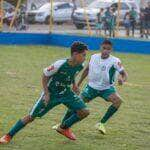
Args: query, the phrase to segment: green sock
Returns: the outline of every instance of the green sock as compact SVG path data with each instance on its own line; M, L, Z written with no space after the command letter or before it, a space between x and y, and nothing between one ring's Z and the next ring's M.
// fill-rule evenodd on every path
M78 113L73 113L69 118L62 123L61 128L65 129L69 128L74 124L79 121L80 121L80 117L76 114Z
M101 123L105 123L109 120L107 119L111 119L110 118L118 109L112 105L108 108L108 110L107 111L101 120Z
M19 120L10 130L8 134L12 137L18 132L25 126L23 122L21 121L23 120Z
M63 122L69 118L74 112L73 110L69 109L65 112L65 113L61 121L62 125L63 123Z

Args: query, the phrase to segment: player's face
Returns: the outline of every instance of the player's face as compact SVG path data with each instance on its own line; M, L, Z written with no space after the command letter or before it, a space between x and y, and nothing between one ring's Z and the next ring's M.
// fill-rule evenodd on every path
M108 44L103 44L101 48L101 55L103 59L104 59L109 57L111 52L112 52L112 46Z
M77 63L80 64L84 62L86 57L86 49L84 52L80 53L74 53L74 58Z

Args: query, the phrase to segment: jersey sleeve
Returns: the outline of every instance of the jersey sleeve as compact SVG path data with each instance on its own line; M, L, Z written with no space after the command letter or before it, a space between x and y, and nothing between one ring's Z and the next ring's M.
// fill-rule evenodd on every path
M119 72L123 71L124 69L124 67L123 67L120 59L119 58L117 59L116 60L114 64L114 68Z
M44 68L43 72L45 76L48 76L49 77L55 74L66 60L59 60L57 61L51 65L46 68Z

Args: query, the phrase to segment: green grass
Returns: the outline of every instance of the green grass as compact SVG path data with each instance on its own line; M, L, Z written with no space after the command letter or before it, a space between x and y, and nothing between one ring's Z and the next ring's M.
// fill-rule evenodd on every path
M129 74L129 79L128 83L122 87L117 87L120 94L124 100L124 102L118 113L107 123L107 135L104 136L95 130L94 126L99 119L100 119L107 109L109 105L100 98L95 99L92 103L88 104L91 114L87 119L73 126L73 130L78 138L78 140L74 142L68 140L51 129L51 126L59 122L64 112L65 108L63 105L57 107L51 111L41 119L36 120L15 136L11 143L7 145L0 145L0 150L28 150L32 149L37 150L49 150L47 149L56 150L54 149L63 150L150 150L150 75L150 56L142 55L127 54L115 53L114 55L120 57ZM47 66L56 60L62 58L69 57L69 50L64 50L63 48L49 47L43 47L25 46L21 47L15 46L1 46L0 49L0 136L6 133L9 129L18 119L27 114L38 97L41 90L41 76L43 68ZM87 60L88 60L91 54L96 52L89 52Z

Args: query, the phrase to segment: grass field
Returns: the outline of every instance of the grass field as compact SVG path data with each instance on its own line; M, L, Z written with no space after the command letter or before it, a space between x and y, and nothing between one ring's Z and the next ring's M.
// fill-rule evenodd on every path
M150 77L150 56L129 54L114 53L114 55L120 57L129 74L129 78L128 83L121 87L116 86L120 94L124 100L124 102L118 113L109 121L106 127L107 129L107 135L102 135L95 130L94 126L96 123L102 116L107 109L109 105L100 98L95 99L92 103L88 104L91 114L87 119L73 126L73 130L78 138L78 140L74 142L68 140L51 129L51 126L59 122L64 112L65 108L63 105L59 106L54 109L41 119L36 120L15 136L11 143L7 145L0 145L0 150L53 150L126 150L150 150ZM0 136L7 132L12 125L20 118L28 113L31 108L38 97L41 90L41 76L43 68L47 66L56 60L62 58L69 57L69 51L62 48L50 47L36 47L32 46L28 47L2 46L0 48ZM87 59L88 60L91 54L96 52L89 52Z

